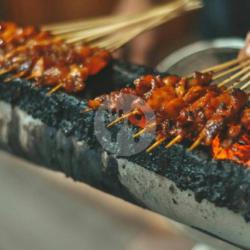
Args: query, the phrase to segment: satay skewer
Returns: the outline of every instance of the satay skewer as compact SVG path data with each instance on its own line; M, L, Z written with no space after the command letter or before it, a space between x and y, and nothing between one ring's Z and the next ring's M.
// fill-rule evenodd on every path
M239 102L237 106L237 108L233 108L233 106L229 106L231 110L230 114L228 114L224 117L216 111L215 112L212 116L206 123L203 129L196 140L195 141L191 146L189 149L189 151L191 151L198 147L206 136L206 132L208 131L207 126L208 123L209 125L209 121L210 121L214 118L212 117L216 117L216 115L219 115L219 122L221 118L222 119L224 124L225 119L229 119L232 116L238 113L243 106L244 105L247 103L248 98L246 97L242 102L238 101L240 99L236 100ZM214 129L218 130L218 127Z
M241 81L245 80L249 75L248 71L250 70L250 61L249 59L244 61L245 60L243 60L236 59L229 62L211 68L208 70L213 69L223 69L226 70L219 74L214 76L213 79L213 80L217 80L229 74L238 70L238 69L242 69L241 71L231 77L231 81L237 78L238 77L242 76ZM108 126L110 127L116 124L121 121L122 121L130 116L124 116L126 117L119 119L118 117L117 122L115 121ZM241 64L237 66L230 69L225 69L225 67L231 66L240 62L241 62ZM225 83L225 81L218 85L221 87L223 87ZM237 86L241 84L240 82L236 82L234 86L236 87ZM207 70L206 70L202 72L211 72ZM228 78L227 81L229 81Z
M193 150L200 145L205 136L205 133L202 131L199 136L189 149L189 151L192 151ZM179 135L176 136L176 137L169 142L166 146L166 148L169 148L176 144L180 142L184 139L183 136ZM240 88L242 89L240 90L244 90L248 88L249 88L250 84L250 81L248 82ZM158 143L156 141L156 143L154 145ZM247 92L248 95L250 92L250 90L248 94Z
M191 151L198 147L201 143L205 136L204 132L201 132L199 136L194 143L193 143L189 149L189 151ZM181 136L180 135L176 136L166 147L169 148L171 146L175 145L177 143L181 142L184 138ZM250 81L248 82L243 86L239 89L243 90L247 89L250 85ZM250 93L250 90L249 92L245 92L248 94Z
M241 64L230 69L226 69L226 71L219 74L216 79L218 79L225 76L230 73L234 72L239 69L241 69L241 71L239 72L230 79L233 80L239 77L241 77L241 82L249 77L249 72L248 72L250 68L249 65L250 64L249 60L247 60L243 62L239 60L235 60L230 62L223 65L223 69L226 66L230 65L230 66L235 64L236 63L241 62ZM157 125L154 123L148 125L132 137L136 138L138 137L150 130L150 128L154 127ZM178 135L165 146L169 148L179 142L183 139L181 135ZM162 137L153 144L148 150L149 153L151 151L166 140L168 138ZM119 118L109 125L109 128L118 122L122 121L125 119L131 117L129 116L134 114L132 113L122 116L119 120ZM201 136L193 145L190 149L192 149L196 147L197 144L198 146L201 140L202 142ZM248 88L250 83L247 83L241 87L244 89ZM242 83L240 82L236 82L235 85L236 86ZM221 66L220 69L222 68Z

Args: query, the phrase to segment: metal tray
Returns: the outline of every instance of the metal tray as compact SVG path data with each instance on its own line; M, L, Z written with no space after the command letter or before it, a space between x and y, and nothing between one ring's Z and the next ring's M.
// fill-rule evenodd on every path
M207 41L200 41L180 49L167 57L157 66L157 69L162 72L166 71L172 74L186 75L195 71L201 70L208 67L221 63L234 58L237 56L239 49L243 47L244 41L240 39L217 39L219 40Z

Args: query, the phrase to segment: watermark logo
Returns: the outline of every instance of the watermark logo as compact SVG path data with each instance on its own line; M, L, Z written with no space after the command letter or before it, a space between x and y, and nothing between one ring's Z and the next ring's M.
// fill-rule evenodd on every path
M155 130L154 126L150 128L150 133L145 133L140 137L135 139L133 135L141 129L137 127L132 125L128 120L133 118L140 122L143 118L144 124L152 124L155 120L155 116L154 112L147 104L143 99L135 95L129 94L124 94L120 93L118 97L114 100L108 100L103 103L100 108L96 111L95 116L94 123L95 135L99 142L105 150L109 152L118 156L128 157L139 153L143 151L149 147L152 143L155 137ZM135 111L138 106L143 108L138 115L134 114L134 115L125 119L119 124L115 125L110 128L106 128L108 124L120 116L125 114L129 114L133 111ZM111 109L115 109L115 113L112 113Z

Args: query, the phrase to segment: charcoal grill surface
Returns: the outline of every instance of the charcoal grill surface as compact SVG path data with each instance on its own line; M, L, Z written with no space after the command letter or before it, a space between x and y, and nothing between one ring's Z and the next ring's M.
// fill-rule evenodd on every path
M171 74L184 75L188 75L193 72L198 71L229 60L236 58L240 49L244 46L244 41L240 39L228 38L230 39L221 39L210 41L200 41L180 49L167 57L157 66L157 70L161 72L167 71ZM184 229L189 232L194 236L201 241L204 241L213 245L217 239L212 236L200 231L200 232L187 227Z
M82 110L86 107L86 100L77 96L72 96L59 92L52 96L46 95L47 90L31 88L30 82L16 80L9 84L0 84L1 111L0 116L0 131L3 136L0 140L0 144L2 148L22 157L54 170L60 171L78 181L84 182L117 196L145 207L186 224L191 225L209 232L237 245L249 246L249 239L248 235L250 226L249 221L249 206L240 206L239 201L245 201L250 185L250 172L238 165L231 162L212 161L208 155L201 150L187 154L185 145L179 145L169 150L160 148L151 155L141 153L135 157L127 159L108 154L97 141L93 129L93 118L94 113L82 114ZM153 72L142 67L114 62L111 83L121 83L117 88L130 84L138 75ZM231 189L231 181L235 186L237 191L240 191L241 199L239 199L239 193L228 192L228 185ZM244 181L243 190L237 189ZM101 83L100 78L96 83L99 87ZM86 98L98 93L89 93Z

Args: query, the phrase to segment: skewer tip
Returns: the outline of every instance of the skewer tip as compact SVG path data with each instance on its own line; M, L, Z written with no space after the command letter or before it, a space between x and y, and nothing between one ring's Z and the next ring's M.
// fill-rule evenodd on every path
M181 141L182 140L182 136L180 135L177 136L170 142L165 146L166 149L170 148Z
M92 112L94 110L91 108L87 108L81 111L82 114Z
M168 138L164 137L158 140L146 150L147 153L151 153L154 149L162 144L162 143Z
M141 130L137 133L132 136L134 139L135 139L139 137L145 133L146 131L147 133L147 129L145 128Z
M123 115L120 117L114 120L114 121L107 125L107 128L110 128L115 125L123 121L131 116L135 115L139 113L137 110L135 110L133 111Z
M8 83L18 78L20 78L24 76L26 72L24 71L22 71L18 73L5 79L4 80L5 83Z
M51 89L47 94L49 96L50 96L56 92L61 88L62 88L63 84L58 84L58 85Z
M201 143L204 138L203 132L194 143L188 148L188 152L190 152L197 148Z
M144 128L135 134L133 136L134 140L135 139L141 136L145 133L149 131L155 127L156 125L156 123L152 123L150 124L149 124Z

